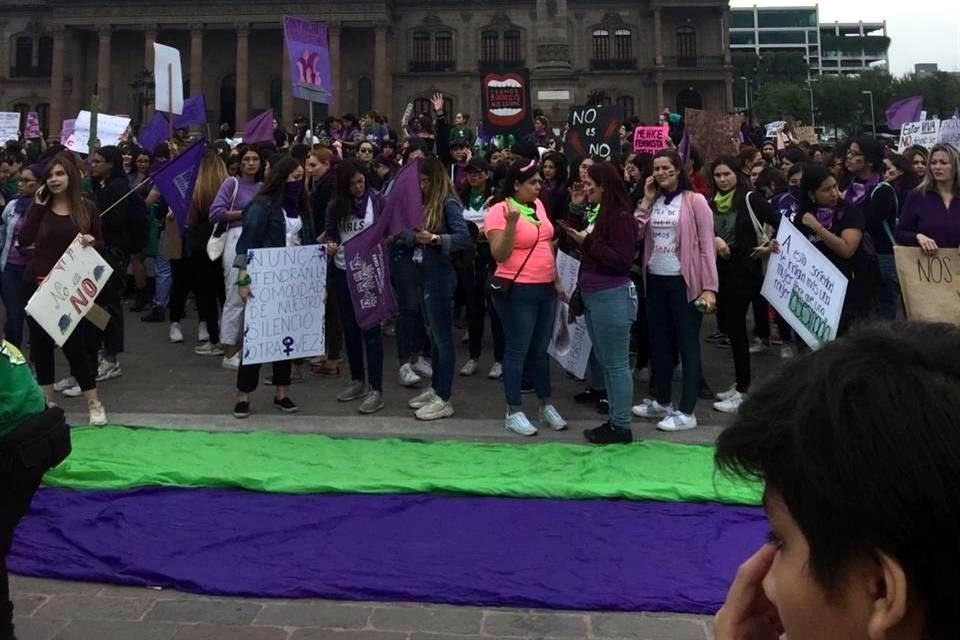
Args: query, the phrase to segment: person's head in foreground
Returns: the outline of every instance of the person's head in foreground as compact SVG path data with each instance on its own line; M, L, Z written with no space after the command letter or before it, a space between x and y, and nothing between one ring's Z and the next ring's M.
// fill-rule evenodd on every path
M790 640L944 640L958 637L955 611L960 598L960 424L960 328L939 324L896 323L862 329L786 366L748 397L733 424L717 440L716 462L719 470L764 482L764 504L772 530L769 543L742 565L715 620L716 640L774 640L784 631Z

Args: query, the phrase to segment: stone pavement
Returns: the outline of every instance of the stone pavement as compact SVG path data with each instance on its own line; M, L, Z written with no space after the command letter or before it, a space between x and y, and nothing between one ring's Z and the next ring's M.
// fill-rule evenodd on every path
M559 639L706 640L712 637L709 618L667 613L634 613L572 612L439 606L420 604L257 599L208 597L177 592L16 577L13 581L19 640L220 640L425 640L542 638ZM582 442L581 430L603 421L591 408L575 406L570 399L584 385L554 367L554 402L572 425L568 431L524 439L502 430L503 400L500 384L484 378L491 361L488 348L476 377L454 379L455 418L432 423L417 422L404 404L415 392L397 385L394 341L386 339L385 410L369 418L355 414L356 405L337 403L333 397L348 380L345 365L338 380L306 373L306 382L294 385L291 394L302 408L297 416L278 415L270 409L270 388L261 388L253 398L254 416L241 422L231 417L236 374L219 368L219 359L193 355L194 321L184 322L185 344L167 344L167 325L143 325L134 314L127 314L127 354L121 357L124 375L100 385L103 400L113 423L180 429L229 430L269 430L360 437L400 437L506 441L525 444L555 441ZM729 419L701 401L697 410L701 426L697 430L678 434L658 433L649 422L634 421L634 437L710 444ZM733 375L730 351L704 345L703 356L707 378L718 391L729 386ZM753 357L756 378L764 375L780 363L776 353ZM87 421L82 401L63 398L61 402L76 425ZM642 374L636 384L637 401L642 398L647 382ZM458 366L467 359L464 346L460 348ZM706 321L705 333L713 330L713 321ZM535 400L528 398L528 411L535 407ZM57 371L67 371L61 359Z

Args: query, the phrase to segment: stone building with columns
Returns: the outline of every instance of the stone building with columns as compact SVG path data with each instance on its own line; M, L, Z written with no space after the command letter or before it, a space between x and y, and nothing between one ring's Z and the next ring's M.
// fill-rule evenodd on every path
M582 103L591 92L648 121L665 106L681 110L688 106L719 110L733 109L727 0L614 0L598 5L588 0L493 0L477 5L449 0L373 0L345 3L322 0L306 3L258 0L240 3L212 0L5 0L0 3L0 111L38 111L44 131L59 132L62 120L87 107L94 92L100 96L100 112L131 115L135 121L151 116L152 43L158 42L178 48L182 54L185 95L205 94L211 126L221 122L240 123L270 107L287 122L307 113L309 105L293 98L280 21L286 13L329 24L334 102L329 106L315 105L315 117L376 109L396 122L409 102L420 112L429 109L428 96L442 90L451 110L480 113L480 74L487 69L530 69L533 104L557 122L564 121L569 105Z

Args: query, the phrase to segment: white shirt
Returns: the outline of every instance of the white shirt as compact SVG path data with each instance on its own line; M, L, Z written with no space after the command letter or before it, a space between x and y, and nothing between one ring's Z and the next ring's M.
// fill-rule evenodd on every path
M653 206L649 223L652 230L653 247L647 267L649 273L662 276L674 276L681 275L681 264L679 256L679 228L680 210L682 202L682 194L678 194L666 205L664 196L660 196Z
M334 257L334 263L337 268L344 270L346 269L343 247L350 240L368 228L373 225L374 212L373 201L372 197L367 199L367 205L363 219L351 216L340 224L340 248Z
M298 216L293 218L286 216L286 212L284 212L285 225L286 231L286 246L288 247L301 246L300 230L301 232L303 225L302 219Z

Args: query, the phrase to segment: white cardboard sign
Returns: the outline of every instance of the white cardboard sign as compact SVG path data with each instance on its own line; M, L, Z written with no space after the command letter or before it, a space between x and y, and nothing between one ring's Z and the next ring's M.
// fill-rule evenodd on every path
M562 301L557 304L557 312L551 341L547 352L566 370L579 379L584 379L592 347L592 343L587 328L585 318L580 315L572 325L567 322L568 305ZM567 296L571 296L576 288L580 266L580 261L559 250L556 259L558 278Z
M901 129L901 134L898 146L898 152L902 152L911 146L918 145L929 149L939 142L940 120L923 120L904 124Z
M181 59L179 50L162 44L154 43L154 60L155 104L158 111L181 115L183 111L183 85Z
M20 128L21 114L17 112L4 112L0 111L0 145L10 140L19 140L20 134Z
M98 114L97 121L97 138L101 146L116 145L121 141L130 124L130 118L125 116ZM67 148L78 153L88 153L91 119L91 111L81 111L74 122L74 128L64 143Z

